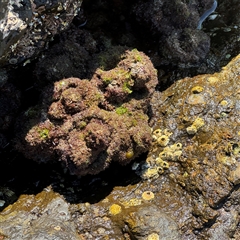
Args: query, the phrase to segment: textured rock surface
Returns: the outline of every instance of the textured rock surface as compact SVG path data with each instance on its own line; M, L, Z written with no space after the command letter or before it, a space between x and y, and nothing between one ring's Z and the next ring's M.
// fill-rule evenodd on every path
M23 63L30 58L38 55L40 51L47 47L47 44L55 34L56 34L67 28L81 6L82 1L76 1L72 0L64 1L37 1L39 0L31 1L27 0L21 1L14 1L8 0L0 2L0 66L5 65L8 63L13 64Z
M181 63L190 65L198 62L204 59L210 48L210 38L202 31L196 29L201 14L213 4L213 0L185 1L178 0L170 1L166 0L160 1L142 1L137 3L134 9L138 21L149 28L150 26L152 35L150 33L149 37L157 37L157 41L159 41L159 51L166 60L174 64L181 64Z
M1 212L0 217L0 237L3 239L12 239L21 240L25 239L64 240L73 240L80 239L75 229L74 224L70 220L71 218L69 210L69 206L60 195L53 192L49 189L47 189L35 196L33 195L22 195L14 205L10 205Z
M140 240L149 239L173 240L179 240L181 239L176 222L172 219L166 214L160 211L161 210L152 204L152 205L140 208L135 212L130 212L128 216L126 216L125 220L130 230L131 234Z
M192 192L196 201L201 199L207 206L213 209L218 209L228 201L229 197L239 184L240 178L239 172L240 146L240 123L239 118L240 110L240 89L239 85L240 75L240 55L219 72L212 75L200 75L193 78L186 78L177 82L167 90L161 93L156 92L152 102L153 110L156 115L152 122L155 130L162 131L165 129L172 134L169 137L169 141L165 146L161 146L157 140L149 155L150 163L161 160L166 161L169 165L169 170L168 174L175 179L190 193ZM199 204L195 213L201 220L203 225L208 218L208 213L202 210ZM233 211L229 218L233 219L235 228L237 227L237 222L234 209L230 207ZM177 143L181 148L179 154L175 156L174 147ZM226 214L222 208L218 213L220 219ZM231 236L231 232L228 231L227 235ZM164 137L162 133L160 139ZM213 228L217 228L217 223Z
M82 80L75 78L64 79L47 88L44 92L42 97L43 101L42 105L29 109L19 121L18 134L20 137L16 147L27 157L42 162L52 160L57 158L64 162L73 174L81 175L98 173L108 167L111 161L115 161L125 165L142 153L147 151L151 143L151 134L147 115L150 98L154 90L157 83L157 74L149 58L142 53L135 50L125 52L116 68L106 71L98 69L91 80Z
M20 98L21 94L20 93L13 84L12 84L9 83L5 84L1 87L0 85L0 131L5 131L9 129L9 128L13 123L13 119L15 118L20 106Z

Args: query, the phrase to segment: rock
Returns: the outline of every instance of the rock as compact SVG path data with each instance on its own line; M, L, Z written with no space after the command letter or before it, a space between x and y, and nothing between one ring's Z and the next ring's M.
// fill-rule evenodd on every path
M9 129L9 128L13 123L14 119L16 116L20 107L21 101L21 96L20 92L14 85L10 83L7 83L2 86L0 86L0 131L5 131Z
M70 220L71 218L68 205L65 201L59 194L55 193L48 188L43 191L35 196L33 195L22 195L18 200L18 201L4 209L0 214L0 236L4 236L10 239L22 240L27 239L41 239L45 240L50 239L63 240L73 240L80 239L75 229L74 224Z
M71 173L77 175L96 174L108 167L111 161L119 162L121 164L125 165L144 152L146 152L151 144L151 130L148 124L148 116L147 116L150 98L154 91L157 83L157 74L149 58L144 54L135 49L131 51L126 51L116 68L106 71L99 69L96 71L91 80L81 80L77 78L64 79L58 82L44 90L41 104L31 108L23 114L23 117L19 119L18 124L17 142L16 147L28 158L33 159L39 162L44 162L55 159L61 160Z
M193 78L186 78L178 81L164 92L156 92L152 100L152 105L155 116L152 120L154 134L168 131L169 135L169 140L166 146L160 145L156 140L148 157L151 161L148 167L153 169L160 159L169 165L168 174L183 186L189 193L193 192L198 193L193 198L200 198L211 208L215 209L220 207L228 198L239 182L240 136L239 107L240 99L239 95L240 91L239 83L240 77L239 69L240 65L240 54L218 73L211 75L200 75ZM195 206L193 212L205 222L210 216L211 222L217 222L222 216L219 210L219 217L215 214L198 209L202 205L198 202ZM180 153L175 157L175 147L177 143L180 147ZM223 230L229 235L226 230Z
M179 233L178 228L176 222L154 205L150 205L152 206L147 206L140 208L135 212L130 212L128 216L126 216L125 221L129 228L130 233L139 240L150 239L173 240L178 240L182 239Z
M67 28L78 11L81 5L82 1L76 1L72 0L64 1L37 1L39 0L31 1L27 0L23 1L14 1L9 0L5 1L0 1L0 8L1 9L0 16L0 66L11 64L15 65L21 63L25 64L28 63L30 58L34 58L38 55L40 51L47 47L47 44L55 34L59 33Z
M159 44L159 51L166 62L173 64L185 64L189 66L197 63L205 58L210 49L210 38L204 32L197 29L198 22L201 15L204 10L210 8L214 0L186 1L181 1L177 0L173 1L164 0L162 1L139 1L135 6L133 11L135 14L137 19L142 25L151 30L148 34L148 38L156 38L156 40Z

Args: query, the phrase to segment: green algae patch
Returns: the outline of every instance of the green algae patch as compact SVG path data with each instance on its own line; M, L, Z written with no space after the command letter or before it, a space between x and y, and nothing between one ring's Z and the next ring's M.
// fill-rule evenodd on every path
M38 130L39 136L41 139L45 139L49 137L49 129L40 129Z
M122 115L128 112L128 109L126 107L122 106L119 107L115 109L117 110L115 110L118 115Z

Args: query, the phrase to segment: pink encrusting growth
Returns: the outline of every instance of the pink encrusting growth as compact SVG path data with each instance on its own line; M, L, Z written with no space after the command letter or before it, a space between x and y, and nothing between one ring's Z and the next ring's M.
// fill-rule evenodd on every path
M148 57L144 54L136 50L126 51L116 68L106 71L99 69L96 71L91 80L81 80L77 78L70 78L55 82L54 87L50 86L44 91L42 102L37 106L31 115L25 113L23 118L19 120L20 125L22 132L17 140L17 148L24 153L26 157L42 162L54 160L59 160L69 169L71 173L77 175L96 174L108 167L111 161L115 161L121 164L127 164L142 153L148 150L152 140L150 127L148 125L148 114L150 97L154 91L157 81L157 73ZM24 121L29 124L21 125Z

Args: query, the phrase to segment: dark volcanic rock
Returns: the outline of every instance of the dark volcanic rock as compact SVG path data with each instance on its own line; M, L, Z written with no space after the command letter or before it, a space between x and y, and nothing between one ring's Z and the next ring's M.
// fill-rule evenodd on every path
M190 65L195 64L204 59L210 48L210 38L202 31L197 29L198 22L201 15L206 9L210 8L214 0L185 1L183 0L178 0L170 1L166 0L158 1L148 0L150 1L138 1L134 9L134 12L138 21L148 29L152 29L148 36L150 38L155 37L159 43L159 51L164 58L166 59L168 63L175 64L185 64Z
M20 106L20 95L21 97L20 91L16 89L16 88L13 84L7 83L2 86L3 87L0 86L0 132L8 130L11 125L13 122L14 118L15 118Z

